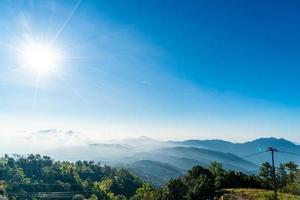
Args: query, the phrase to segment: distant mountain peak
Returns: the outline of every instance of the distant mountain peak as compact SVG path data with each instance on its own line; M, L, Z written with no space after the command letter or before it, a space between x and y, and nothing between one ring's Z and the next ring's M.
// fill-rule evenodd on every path
M144 136L140 136L136 138L132 138L132 139L141 140L145 140L150 141L148 140L152 141L156 141L156 140L150 137Z
M279 146L296 146L296 144L284 138L266 137L267 138L262 137L251 141L238 143L234 143L229 141L217 139L205 139L207 140L192 139L181 141L169 141L167 142L176 144L180 143L183 143L191 145L207 145L205 144L214 145L237 145L235 144L241 145L246 144L265 145L263 146L267 145L274 146L272 145Z
M120 144L112 144L98 143L92 143L90 144L89 145L89 146L94 147L102 147L113 148L117 148L124 149L124 148L128 149L128 147L126 147Z
M163 143L162 141L158 140L145 136L141 136L137 137L130 137L118 140L113 141L113 143L117 143L124 144L134 145L135 147L135 145L152 144L158 144Z
M267 146L269 145L270 146L297 146L292 142L283 138L278 138L270 137L268 138L261 138L254 140L253 141L244 143L245 144L251 144Z

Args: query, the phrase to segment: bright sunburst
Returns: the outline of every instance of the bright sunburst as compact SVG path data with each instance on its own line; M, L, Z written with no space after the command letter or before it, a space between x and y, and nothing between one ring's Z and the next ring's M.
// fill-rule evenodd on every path
M20 60L21 64L24 68L32 73L39 75L47 75L52 72L54 72L59 65L59 62L61 58L61 54L58 50L58 49L51 47L49 44L40 42L29 42L22 47L21 50Z

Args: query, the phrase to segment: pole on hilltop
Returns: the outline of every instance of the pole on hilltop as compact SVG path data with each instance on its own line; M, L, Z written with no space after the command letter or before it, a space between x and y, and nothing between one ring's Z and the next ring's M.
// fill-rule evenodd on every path
M276 180L275 167L274 156L274 152L278 152L277 151L275 148L269 147L268 150L269 151L271 152L272 160L272 176L274 188L274 194L275 200L277 200L277 187Z

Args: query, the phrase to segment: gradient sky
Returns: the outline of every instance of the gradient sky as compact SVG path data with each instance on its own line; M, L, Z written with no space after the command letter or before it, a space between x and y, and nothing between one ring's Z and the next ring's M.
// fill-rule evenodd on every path
M192 1L157 0L145 1L134 0L126 1L90 1L86 0L76 1L7 1L0 4L0 138L23 138L41 130L56 129L55 134L71 130L79 133L86 138L102 140L123 137L134 137L143 135L159 139L185 139L189 138L208 139L216 138L234 141L244 141L262 137L283 137L299 143L300 117L300 60L299 56L300 38L300 1L238 1L202 1L198 0ZM61 50L63 58L56 72L46 77L35 77L22 67L16 52L28 36L40 41L53 42L53 46Z

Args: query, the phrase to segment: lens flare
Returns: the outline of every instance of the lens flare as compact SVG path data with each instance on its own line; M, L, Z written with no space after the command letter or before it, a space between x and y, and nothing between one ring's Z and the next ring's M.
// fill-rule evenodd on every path
M61 55L59 51L45 43L36 43L32 42L25 45L21 49L21 54L20 58L21 64L27 70L33 73L40 75L46 75L52 72L54 72L59 65L59 62L61 58Z

